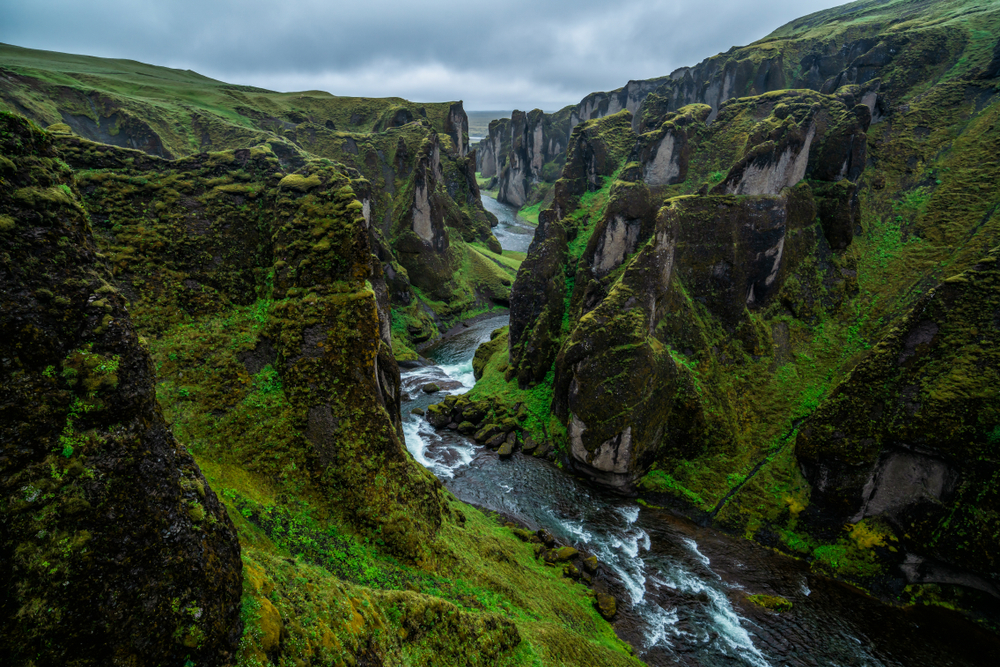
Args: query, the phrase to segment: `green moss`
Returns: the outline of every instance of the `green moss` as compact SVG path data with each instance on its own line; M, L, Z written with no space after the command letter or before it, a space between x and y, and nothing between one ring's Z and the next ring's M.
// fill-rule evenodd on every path
M793 603L783 597L761 594L746 595L747 600L760 607L779 612L783 612L790 611L793 607Z
M522 406L523 421L519 422L521 428L538 441L550 441L558 444L564 441L565 429L551 413L552 391L552 373L542 382L531 388L520 389L516 378L508 374L508 356L509 336L508 329L504 327L492 337L491 341L480 347L481 353L477 349L478 364L481 369L481 376L474 387L467 395L472 401L489 400L512 411L517 404Z

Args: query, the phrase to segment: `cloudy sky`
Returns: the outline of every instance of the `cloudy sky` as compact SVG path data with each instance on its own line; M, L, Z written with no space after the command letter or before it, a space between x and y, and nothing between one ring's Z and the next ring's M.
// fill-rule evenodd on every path
M615 89L630 80L664 75L735 45L749 44L794 18L840 4L845 0L515 0L484 3L432 0L405 2L397 0L293 0L289 2L251 0L0 0L0 42L38 49L121 58L195 71L224 81L286 91L317 89L340 95L398 96L417 101L465 100L466 110L561 108L594 91Z

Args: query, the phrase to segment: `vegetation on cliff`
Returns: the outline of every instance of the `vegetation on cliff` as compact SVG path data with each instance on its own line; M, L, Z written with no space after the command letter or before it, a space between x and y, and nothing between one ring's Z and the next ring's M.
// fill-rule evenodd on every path
M6 635L26 661L44 643L38 664L54 664L67 648L50 644L54 627L28 613L41 604L55 608L57 597L43 603L32 567L74 581L127 547L104 544L99 525L65 533L62 512L76 524L96 498L90 471L121 487L130 499L172 479L121 478L100 469L102 428L124 438L120 425L102 426L95 415L127 409L116 391L146 382L145 408L165 417L158 429L183 473L173 493L195 537L227 529L228 565L216 556L204 570L212 578L191 591L195 578L160 578L132 589L166 605L155 619L129 611L130 624L112 625L129 603L109 610L87 606L80 633L97 623L126 636L121 650L113 640L97 641L99 650L134 656L139 664L220 663L260 665L293 661L303 664L411 663L416 664L636 664L595 608L592 593L536 560L534 551L489 517L457 501L405 451L400 430L400 381L392 347L389 285L373 244L370 203L379 195L358 170L299 150L276 137L260 145L169 160L40 129L13 115L3 115L10 146L30 145L41 157L24 158L5 150L3 234L29 234L27 223L56 208L78 225L63 243L42 236L43 250L13 246L6 265L46 277L45 260L69 272L87 269L80 250L106 274L92 300L74 292L78 306L97 311L85 319L104 338L127 325L146 364L137 371L123 347L68 339L51 355L33 339L20 344L41 384L85 388L80 406L61 398L59 420L43 410L32 417L50 437L32 468L10 460L4 472L6 515L35 523L4 527L3 548L17 554L4 599ZM3 313L12 344L29 334L13 313L57 312L75 332L82 318L67 310L62 287L47 284L33 299ZM73 623L90 598L73 587L58 589L63 622ZM156 513L132 502L133 521L116 530L156 531ZM473 241L465 246L497 266L501 258ZM159 642L138 652L128 642L149 634ZM79 664L102 664L102 656L79 655ZM49 514L21 505L45 501ZM111 590L124 583L106 577L101 584ZM184 556L167 543L159 553ZM160 633L154 623L177 624ZM64 494L73 508L59 510Z
M998 594L996 571L989 556L1000 541L995 522L994 313L991 268L1000 230L997 208L998 10L989 4L958 0L937 3L859 2L801 19L757 42L680 71L645 92L630 84L628 95L593 107L594 118L573 127L564 168L512 292L509 359L499 351L481 360L484 394L526 403L525 391L551 397L554 420L539 420L530 435L553 442L570 466L601 483L641 491L650 502L668 504L764 543L811 559L817 569L861 583L883 596L906 601L927 585L938 599Z
M0 45L0 107L26 116L43 127L111 145L137 149L151 155L173 159L209 151L234 150L267 143L284 164L299 168L305 156L331 160L357 171L369 184L359 194L373 247L388 278L389 297L397 311L393 330L400 359L417 359L413 348L464 318L488 308L507 305L516 268L484 256L474 245L500 250L490 228L497 220L483 209L475 176L475 154L469 152L468 121L461 103L416 104L396 98L376 99L338 97L319 91L286 94L220 82L197 74L131 62L71 55ZM297 180L292 173L286 186L306 190L317 183Z

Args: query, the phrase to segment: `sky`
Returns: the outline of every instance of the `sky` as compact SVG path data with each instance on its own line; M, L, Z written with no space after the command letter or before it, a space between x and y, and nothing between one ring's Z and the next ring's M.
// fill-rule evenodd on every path
M483 3L431 0L408 2L397 0L291 0L88 0L0 0L0 42L31 48L132 60L193 71L230 83L257 86L279 91L324 90L337 95L379 97L396 96L420 102L464 100L466 110L541 109L552 111L577 102L590 92L616 89L631 80L661 76L737 45L745 45L798 17L841 4L845 0L519 0Z

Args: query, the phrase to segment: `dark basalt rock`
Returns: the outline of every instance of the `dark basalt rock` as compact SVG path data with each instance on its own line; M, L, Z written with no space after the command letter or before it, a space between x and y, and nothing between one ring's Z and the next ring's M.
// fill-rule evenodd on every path
M810 512L802 515L820 528L857 522L875 516L892 524L909 556L903 571L911 582L961 583L1000 597L1000 562L994 537L1000 529L1000 493L994 481L995 467L984 464L995 451L1000 434L1000 285L1000 249L996 249L969 270L944 282L926 294L876 346L802 426L794 449L812 489Z
M0 154L7 166L0 181L0 228L4 258L0 265L0 443L0 613L0 652L10 664L147 665L232 664L242 631L240 608L242 581L239 544L228 515L187 451L173 438L155 399L153 364L131 321L125 299L97 251L71 173L60 165L49 138L22 118L0 113Z
M567 241L565 230L552 211L543 211L527 257L522 264L511 292L510 330L510 349L511 365L516 371L519 384L523 386L542 380L550 367L557 350L554 340L560 328L564 310L565 283L564 266L566 261Z

